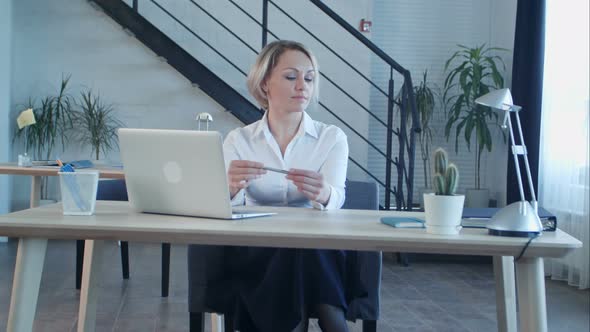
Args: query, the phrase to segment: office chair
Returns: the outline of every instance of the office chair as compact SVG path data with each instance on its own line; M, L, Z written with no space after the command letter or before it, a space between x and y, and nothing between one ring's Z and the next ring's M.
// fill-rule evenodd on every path
M98 184L97 195L97 200L126 201L128 200L126 187L124 180L100 180ZM167 297L169 292L169 278L170 256L170 243L162 243L162 268L161 272L162 276L161 283L161 297ZM84 251L84 240L77 240L76 253L76 289L80 289L81 285ZM121 260L123 279L129 279L129 260L128 241L120 241Z
M188 267L189 289L188 295L190 327L191 332L204 332L204 313L215 313L224 315L225 332L234 331L232 310L235 306L235 296L231 289L225 288L225 283L221 282L226 274L224 263L230 254L230 247L224 246L200 245L188 245ZM354 272L359 274L359 278L362 287L368 291L367 297L354 299L350 304L347 313L347 319L353 321L360 318L363 322L363 332L375 332L379 313L382 256L381 252L372 252L356 251ZM355 209L378 210L379 197L377 184L372 182L346 181L346 200L343 206L344 209ZM207 307L204 302L206 293L216 294L218 308L226 308L223 310L217 310Z

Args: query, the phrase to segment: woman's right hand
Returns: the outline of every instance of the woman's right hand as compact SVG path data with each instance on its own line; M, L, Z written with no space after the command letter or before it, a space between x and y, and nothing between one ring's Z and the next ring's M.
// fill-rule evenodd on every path
M266 173L267 171L261 168L265 165L259 162L244 160L234 160L230 162L228 173L228 178L230 193L232 199L240 190L249 187L250 181L261 177L261 175Z

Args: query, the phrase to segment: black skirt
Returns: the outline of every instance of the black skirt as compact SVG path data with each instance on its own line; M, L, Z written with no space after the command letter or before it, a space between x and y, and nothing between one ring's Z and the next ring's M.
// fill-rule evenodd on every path
M227 252L225 265L226 287L231 288L235 296L232 304L233 308L219 308L215 294L210 294L206 301L213 308L217 307L224 312L233 312L236 328L243 332L285 332L293 330L304 316L312 311L316 304L327 304L341 308L345 313L351 300L356 297L366 296L366 290L362 289L355 273L351 273L355 265L355 253L338 250L296 249L243 247L233 247Z

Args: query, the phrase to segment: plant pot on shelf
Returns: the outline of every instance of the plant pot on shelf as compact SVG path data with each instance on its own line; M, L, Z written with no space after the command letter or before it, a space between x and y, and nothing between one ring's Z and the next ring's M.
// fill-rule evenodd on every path
M466 192L465 207L472 208L484 208L489 207L489 189L467 189Z
M461 228L461 222L463 207L465 199L465 195L454 195L450 196L444 195L436 195L432 193L423 195L425 210L425 224L427 233L434 234L442 234L451 235L458 234Z

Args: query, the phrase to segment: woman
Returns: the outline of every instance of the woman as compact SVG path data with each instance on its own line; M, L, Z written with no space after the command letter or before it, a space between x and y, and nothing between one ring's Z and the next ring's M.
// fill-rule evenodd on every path
M289 41L276 41L266 46L259 55L248 76L248 89L266 111L262 119L248 126L231 131L224 142L224 149L230 193L234 205L263 205L309 207L320 209L338 209L343 205L348 153L347 137L339 128L312 120L305 111L311 100L318 100L319 73L316 60L312 53L300 43ZM239 303L236 321L240 331L306 331L308 313L313 312L319 316L320 325L324 331L347 331L345 316L348 301L346 293L346 255L345 251L259 248L237 248L234 273L239 276L237 284ZM263 167L289 170L287 175L276 172L267 172Z

